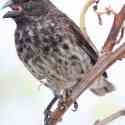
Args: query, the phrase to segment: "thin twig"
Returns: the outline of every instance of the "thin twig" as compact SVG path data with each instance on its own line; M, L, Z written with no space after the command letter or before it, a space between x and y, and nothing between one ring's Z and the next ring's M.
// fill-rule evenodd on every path
M106 10L102 12L100 12L96 11L97 17L98 15L99 24L102 25L103 25L102 17L100 16L107 14L108 15L113 14L115 16L118 14L112 9L110 5L104 9Z
M115 43L117 37L121 27L125 18L124 14L125 16L125 8L123 7L119 13L119 14L116 15L113 23L112 28L110 32L110 37L109 35L103 47L103 52L106 52L111 51L116 44Z
M123 39L124 35L124 33L125 27L122 27L121 29L120 36L118 40L116 40L115 44L119 44L122 39Z
M119 111L115 113L114 113L102 120L99 120L94 123L94 125L105 125L113 121L114 120L115 120L122 116L125 116L125 109Z

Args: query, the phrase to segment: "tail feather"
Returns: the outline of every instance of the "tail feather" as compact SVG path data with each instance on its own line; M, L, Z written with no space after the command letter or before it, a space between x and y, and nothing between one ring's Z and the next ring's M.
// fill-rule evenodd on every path
M99 78L90 88L91 91L95 94L99 96L103 96L109 93L110 93L115 90L115 89L114 85L107 80L106 80L103 76Z

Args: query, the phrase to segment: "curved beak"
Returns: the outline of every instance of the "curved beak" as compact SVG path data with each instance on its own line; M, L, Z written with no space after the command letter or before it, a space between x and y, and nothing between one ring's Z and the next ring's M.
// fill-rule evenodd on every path
M2 17L5 18L14 18L20 15L20 13L16 11L9 11Z

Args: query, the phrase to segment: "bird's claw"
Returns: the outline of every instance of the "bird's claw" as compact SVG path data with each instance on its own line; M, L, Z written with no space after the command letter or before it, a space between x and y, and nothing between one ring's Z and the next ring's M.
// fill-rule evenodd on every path
M49 110L45 110L44 113L44 125L50 125L51 117L51 111Z
M72 87L71 89L67 89L65 92L67 93L65 93L66 97L70 97L72 94ZM78 110L78 104L75 100L74 105L74 109L71 110L74 112Z
M74 109L71 110L74 112L78 110L78 104L75 100L74 105Z

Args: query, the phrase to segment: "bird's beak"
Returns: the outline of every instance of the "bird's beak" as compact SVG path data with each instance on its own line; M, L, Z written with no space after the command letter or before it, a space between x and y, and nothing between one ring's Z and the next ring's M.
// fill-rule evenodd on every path
M20 13L16 11L9 11L2 17L5 18L14 18L20 15Z
M13 18L19 15L19 12L15 10L12 9L12 11L8 11L3 17L4 18ZM11 9L14 4L12 0L7 0L9 1L5 2L1 8L2 9L9 7L11 7Z

